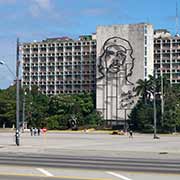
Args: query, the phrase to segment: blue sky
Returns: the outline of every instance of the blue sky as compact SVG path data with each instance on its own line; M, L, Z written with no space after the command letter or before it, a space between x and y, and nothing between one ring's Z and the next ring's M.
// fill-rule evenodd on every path
M155 29L164 28L168 29L173 35L175 31L176 0L110 0L0 0L0 18L1 16L0 25L0 60L5 61L15 74L16 46L16 38L19 37L21 42L27 42L35 40L41 40L50 37L69 36L75 38L82 34L90 34L96 31L96 26L100 25L122 24L148 22L153 24ZM13 81L13 75L8 71L6 66L0 65L0 89L8 87ZM179 7L178 13L180 16L180 0L177 0Z

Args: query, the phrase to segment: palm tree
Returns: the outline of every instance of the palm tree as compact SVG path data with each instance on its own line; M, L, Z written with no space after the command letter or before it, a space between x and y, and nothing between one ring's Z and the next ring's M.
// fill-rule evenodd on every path
M153 79L154 81L153 77L150 76L148 81L146 78L145 80L139 79L136 84L137 84L136 89L135 88L136 93L139 97L139 94L142 98L145 104L147 104L147 100L150 100L151 95L153 91Z

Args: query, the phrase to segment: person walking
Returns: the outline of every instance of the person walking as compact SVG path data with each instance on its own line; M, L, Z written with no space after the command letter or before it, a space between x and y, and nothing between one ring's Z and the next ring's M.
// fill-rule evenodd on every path
M30 130L31 136L33 136L33 127L31 127Z
M38 130L38 136L40 136L41 129L39 127Z
M129 132L129 138L133 138L133 131L131 129Z
M34 136L36 136L37 132L37 128L34 128Z

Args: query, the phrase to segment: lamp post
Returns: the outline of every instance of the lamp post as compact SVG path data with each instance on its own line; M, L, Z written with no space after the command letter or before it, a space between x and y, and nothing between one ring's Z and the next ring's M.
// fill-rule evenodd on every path
M153 114L154 118L153 116L154 120L154 137L152 138L156 139L160 139L159 138L157 135L157 126L156 128L157 122L157 115L156 100L156 81L155 83L156 78L155 73L155 69L154 72L154 78L153 82L154 80L153 85L153 111L154 113Z
M156 112L156 92L155 92L155 87L154 87L154 91L153 91L153 112L155 113L153 114L154 116L153 116L154 117L154 139L156 139L157 136L156 134L157 134L156 125L157 124L157 117L156 114L158 113ZM155 85L154 85L155 86Z
M26 119L25 115L25 111L26 99L26 94L28 93L24 92L23 103L23 109L22 122L22 132L24 132L25 124L25 119Z
M16 134L15 132L16 145L19 146L20 144L20 133L19 118L19 68L20 64L19 57L19 38L17 38L16 54Z
M125 118L124 125L124 131L127 132L127 109L125 107L124 112L124 120Z
M160 70L160 74L161 78L160 76L161 80L161 124L163 128L164 125L164 116L163 118L164 112L164 87L163 76L162 61L161 62L160 66L161 66Z

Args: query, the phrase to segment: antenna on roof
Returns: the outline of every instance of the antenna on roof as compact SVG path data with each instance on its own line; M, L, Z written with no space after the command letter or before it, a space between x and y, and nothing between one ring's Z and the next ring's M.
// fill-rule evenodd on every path
M179 30L179 25L178 20L179 22L178 11L178 2L176 0L176 36L179 36L178 32Z

